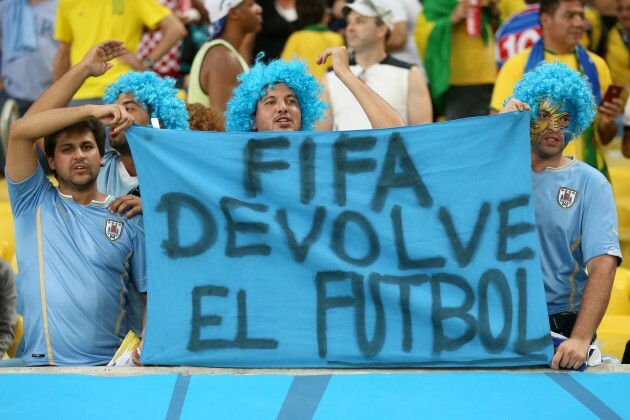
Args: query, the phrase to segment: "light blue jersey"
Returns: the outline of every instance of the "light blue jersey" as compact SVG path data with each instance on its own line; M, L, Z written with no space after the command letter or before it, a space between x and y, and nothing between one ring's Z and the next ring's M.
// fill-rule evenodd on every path
M132 177L127 171L120 160L120 154L116 151L112 149L108 149L103 156L103 163L97 179L97 187L98 191L111 195L115 197L120 197L128 194L133 189L138 187L138 182L137 177Z
M611 185L601 173L590 166L573 158L569 164L559 168L548 168L540 173L533 173L533 187L536 219L542 266L549 315L565 312L577 313L588 277L586 271L586 263L592 258L606 254L618 257L618 263L622 262L619 243L617 215Z
M116 197L116 198L127 195L132 190L138 187L138 182L137 177L132 177L124 166L117 151L112 149L107 149L103 157L102 163L97 180L97 189L101 192ZM142 328L143 314L146 307L141 295L133 285L128 290L126 310L129 326L137 335L141 334Z
M108 363L127 332L127 322L124 308L129 283L132 278L139 291L146 292L146 276L143 219L137 216L127 220L106 210L112 199L111 195L105 202L94 202L86 206L75 203L71 197L61 194L49 181L39 166L37 171L29 178L19 183L8 182L10 198L15 221L16 249L20 276L25 328L25 346L23 358L26 365L96 365Z

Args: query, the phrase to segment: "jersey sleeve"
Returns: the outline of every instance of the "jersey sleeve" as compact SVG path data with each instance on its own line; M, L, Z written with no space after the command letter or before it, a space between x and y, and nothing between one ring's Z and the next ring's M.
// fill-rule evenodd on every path
M619 244L617 215L611 184L602 176L594 180L591 180L589 187L583 198L585 201L583 218L582 223L582 252L585 263L595 257L602 255L610 255L618 257L618 264L620 264L622 257Z
M32 213L36 211L43 199L45 195L50 189L54 189L51 182L46 177L41 167L38 162L37 170L28 178L18 183L13 183L8 176L6 177L8 185L9 196L12 210L14 217L16 218L24 214Z

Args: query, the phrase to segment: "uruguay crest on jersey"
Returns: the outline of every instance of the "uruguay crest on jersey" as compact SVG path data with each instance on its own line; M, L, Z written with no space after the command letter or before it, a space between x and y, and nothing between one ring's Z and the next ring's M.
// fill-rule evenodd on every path
M115 241L119 239L121 235L123 228L123 222L118 220L106 219L105 232L107 238L111 241Z
M561 207L566 208L570 208L574 203L577 197L577 191L571 189L566 187L560 187L558 194L558 203Z

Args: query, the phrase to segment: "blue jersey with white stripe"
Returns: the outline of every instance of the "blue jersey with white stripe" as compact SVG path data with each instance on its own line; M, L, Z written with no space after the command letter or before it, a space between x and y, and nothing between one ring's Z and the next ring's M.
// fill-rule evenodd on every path
M577 313L588 277L585 264L592 258L606 254L618 257L621 262L616 210L611 185L600 172L588 165L573 158L571 162L559 168L548 168L540 173L533 173L533 187L536 219L543 275L549 314L568 312Z
M19 183L7 182L15 221L16 246L24 314L25 344L23 359L26 365L96 365L108 363L127 332L125 308L128 283L133 280L139 291L146 292L146 276L143 219L137 216L127 220L108 211L107 207L113 198L83 206L73 201L72 197L61 194L50 182L40 168L29 178Z

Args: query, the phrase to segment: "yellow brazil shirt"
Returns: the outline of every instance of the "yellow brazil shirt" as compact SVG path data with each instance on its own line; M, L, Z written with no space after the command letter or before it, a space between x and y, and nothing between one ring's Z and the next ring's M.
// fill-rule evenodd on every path
M157 28L160 22L172 12L154 0L59 0L55 30L55 38L60 41L71 44L71 66L77 64L85 55L90 48L100 42L111 39L122 40L128 51L135 54L144 28L153 29ZM90 77L72 99L102 98L106 85L117 80L119 75L133 69L119 60L114 60L114 67L99 78Z

